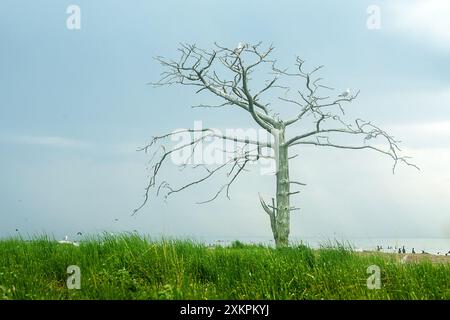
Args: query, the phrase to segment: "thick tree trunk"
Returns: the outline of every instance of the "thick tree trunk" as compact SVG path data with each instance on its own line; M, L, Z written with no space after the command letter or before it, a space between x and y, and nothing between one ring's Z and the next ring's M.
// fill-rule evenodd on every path
M284 132L284 128L273 130L273 135L275 139L273 147L275 151L276 171L276 197L272 199L272 206L266 204L260 195L260 201L265 212L269 215L273 234L275 242L277 248L288 246L289 242L290 224L290 191L289 168L288 147L284 145L285 141Z
M277 247L283 247L288 246L289 235L290 231L290 202L289 200L290 196L289 167L288 150L287 146L284 146L285 141L284 136L284 128L278 133L278 140L276 144L277 149L276 152L277 154L276 159L277 163L276 182L276 210L274 210L275 216L275 223L272 229L275 241Z

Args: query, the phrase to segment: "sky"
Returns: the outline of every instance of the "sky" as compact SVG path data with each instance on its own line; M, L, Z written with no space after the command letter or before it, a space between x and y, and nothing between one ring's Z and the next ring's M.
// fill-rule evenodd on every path
M450 28L450 3L444 0L348 1L173 1L105 1L31 1L2 0L0 8L0 237L48 234L56 236L110 232L134 232L156 236L222 239L227 237L242 239L271 236L269 220L259 204L258 192L268 197L274 192L274 177L261 174L257 167L245 175L233 186L230 200L223 196L206 205L196 205L224 183L217 179L165 200L152 194L148 203L136 216L132 211L141 204L148 177L149 155L136 150L150 141L152 136L194 126L195 120L214 128L255 128L249 115L232 109L224 111L192 109L191 105L214 102L213 96L184 87L153 88L147 84L158 80L162 69L154 57L178 58L178 43L193 43L210 50L216 41L231 48L242 42L275 46L274 57L285 65L293 65L296 56L302 57L309 66L324 65L321 75L337 90L348 88L362 92L351 105L350 114L372 121L402 140L402 149L421 170L401 165L393 175L391 159L372 152L307 148L299 150L299 157L291 161L291 175L308 184L292 202L301 209L291 217L291 237L450 238ZM80 29L67 28L68 9L72 4L80 8ZM170 164L162 172L164 177L180 185L186 176ZM372 29L373 5L379 12L379 28Z

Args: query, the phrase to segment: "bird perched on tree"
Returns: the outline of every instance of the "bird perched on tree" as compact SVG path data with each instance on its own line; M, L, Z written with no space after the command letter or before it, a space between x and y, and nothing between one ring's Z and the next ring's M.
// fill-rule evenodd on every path
M337 97L342 97L344 98L349 96L350 94L350 89L348 88Z
M240 42L239 42L238 46L237 46L235 50L234 48L234 52L237 54L240 54L247 46L247 44Z

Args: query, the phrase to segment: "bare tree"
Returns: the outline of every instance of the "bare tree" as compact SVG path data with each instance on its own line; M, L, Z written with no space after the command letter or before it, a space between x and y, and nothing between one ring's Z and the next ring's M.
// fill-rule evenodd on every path
M290 230L290 213L298 208L290 206L290 197L299 191L292 191L292 186L305 184L290 178L289 169L289 150L297 146L310 145L343 149L369 149L383 154L393 159L393 171L399 162L416 167L408 162L408 158L399 155L400 149L397 140L375 125L370 122L359 119L352 121L345 120L344 105L351 102L357 98L359 91L353 94L349 90L339 95L330 94L333 89L320 83L322 79L316 75L322 66L307 71L303 60L297 57L294 72L278 67L276 60L270 59L274 46L262 50L261 44L251 45L240 43L237 48L228 48L215 44L215 48L209 52L193 45L181 44L179 60L175 61L159 57L157 59L165 69L160 80L152 85L161 86L178 84L195 87L197 93L208 92L222 101L216 105L200 105L194 107L209 108L237 108L247 113L258 127L263 128L272 138L268 141L253 140L219 134L212 129L188 129L153 137L151 143L140 150L148 151L157 144L161 143L160 147L156 150L152 161L151 172L143 203L135 212L141 209L147 202L151 188L156 187L158 195L164 189L166 197L205 181L226 167L230 168L226 175L228 179L210 199L201 203L213 201L223 192L229 197L230 187L249 164L257 161L262 157L273 157L276 164L276 195L268 205L260 195L260 202L264 210L268 214L275 242L277 247L287 246ZM191 167L205 169L205 175L200 178L180 187L175 188L165 181L157 183L157 178L162 165L168 160L172 153L188 147L192 153L200 143L210 138L230 140L242 143L246 148L235 150L233 156L222 164L213 167L202 164L195 164ZM169 150L163 144L164 140L180 132L201 133L200 137L193 139L187 143ZM296 111L291 117L282 117L271 108L271 104L265 102L268 96L276 97L277 106L282 105ZM267 69L268 79L260 84L258 89L250 86L254 72L261 69ZM359 137L358 144L336 142L337 136ZM282 80L289 83L299 80L303 86L291 96L292 85L283 85ZM303 132L288 138L286 130L292 126ZM263 155L263 148L271 152Z

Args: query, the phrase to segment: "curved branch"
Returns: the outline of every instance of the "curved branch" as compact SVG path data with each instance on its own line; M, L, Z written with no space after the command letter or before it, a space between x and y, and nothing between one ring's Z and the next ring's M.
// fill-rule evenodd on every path
M207 180L219 171L228 165L233 164L231 171L227 174L232 177L227 183L223 185L212 199L199 203L206 203L216 199L219 194L226 188L226 196L230 198L229 192L231 185L235 182L237 178L245 169L246 165L250 162L258 161L260 157L260 148L265 147L271 148L271 143L262 142L248 139L244 139L218 134L213 129L183 129L159 136L153 137L152 141L146 146L138 150L147 152L149 148L159 141L181 133L192 133L197 132L206 133L201 136L188 142L167 151L164 146L160 147L163 153L159 159L151 168L153 171L150 177L149 182L145 190L143 203L138 208L134 210L133 215L143 208L148 201L151 188L155 187L158 174L162 166L173 152L192 147L189 158L191 158L200 142L204 141L206 138L213 137L243 143L245 144L244 148L249 145L256 145L258 153L255 155L251 153L256 150L245 151L244 149L240 154L238 149L234 151L234 157L220 165L212 169L208 169L205 164L196 164L191 166L194 169L201 166L206 169L207 173L206 175L182 186L177 188L172 188L168 182L164 181L160 183L157 189L157 196L164 189L169 190L165 196L166 200L171 195L182 191ZM187 163L179 165L183 170L188 164ZM235 172L233 172L235 168L239 169ZM158 149L153 156L157 153Z
M419 170L421 169L416 165L408 161L409 157L402 157L398 156L394 149L392 148L388 151L386 151L376 147L368 145L360 146L352 146L335 144L327 142L328 143L324 143L313 141L299 141L292 144L293 145L312 145L326 147L331 147L341 149L350 149L357 150L366 149L370 149L389 156L394 160L393 173L395 173L395 169L399 161L406 164L406 165L411 166Z

